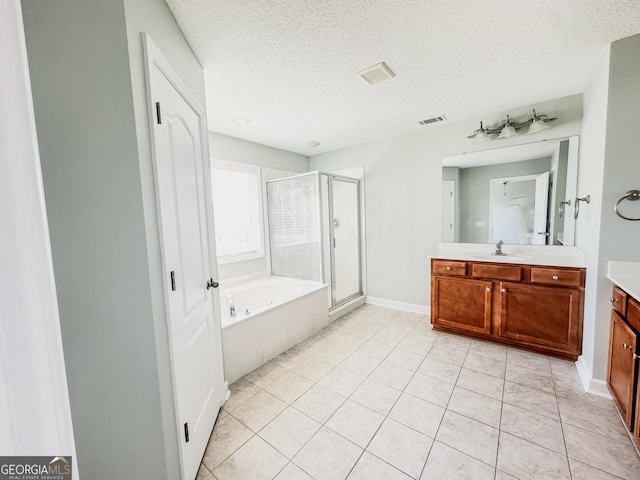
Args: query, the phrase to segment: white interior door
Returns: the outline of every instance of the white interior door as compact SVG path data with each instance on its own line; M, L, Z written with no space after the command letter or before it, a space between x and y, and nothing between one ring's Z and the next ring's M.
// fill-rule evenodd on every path
M548 202L549 178L549 172L545 172L536 177L534 208L534 226L533 231L532 244L541 245L547 244L547 224Z
M455 206L454 201L454 181L442 181L442 242L454 242L454 220L455 214L454 210Z
M212 260L215 256L208 213L207 175L208 165L202 136L206 134L202 121L202 111L196 111L155 63L150 66L151 96L155 107L154 118L155 163L166 292L177 422L184 480L191 480L195 477L223 398L222 353L218 334L220 327L219 310L213 303L217 301L217 291L207 287L208 280L212 277Z

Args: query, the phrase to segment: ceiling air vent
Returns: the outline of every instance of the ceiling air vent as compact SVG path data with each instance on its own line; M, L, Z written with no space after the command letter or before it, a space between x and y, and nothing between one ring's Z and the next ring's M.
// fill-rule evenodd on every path
M373 66L356 73L368 83L372 85L389 79L395 77L394 72L383 62Z
M423 120L419 121L418 124L421 125L427 125L429 124L441 122L446 120L446 116L444 115L440 115L442 116L438 116Z

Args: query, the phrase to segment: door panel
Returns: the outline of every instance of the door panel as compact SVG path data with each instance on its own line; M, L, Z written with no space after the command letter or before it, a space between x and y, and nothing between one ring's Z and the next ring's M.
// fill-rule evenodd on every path
M432 282L433 324L466 330L473 332L487 334L491 334L492 290L492 285L490 281L464 279L434 276Z
M194 479L218 413L222 396L222 354L216 330L220 320L216 317L213 291L206 289L207 280L211 277L211 260L214 256L208 217L206 187L207 163L202 141L201 114L195 111L159 69L154 65L151 71L154 101L160 103L161 123L155 123L154 137L156 150L155 163L161 233L163 265L165 274L171 354L178 432L181 452L183 479ZM169 279L171 272L175 272L175 291Z
M635 365L633 354L636 349L636 335L615 311L611 311L611 319L609 359L607 377L607 385L628 429L632 429L632 407L634 391Z
M336 304L360 292L360 251L359 222L358 183L332 178L333 233L334 239L333 247L334 263L334 287Z

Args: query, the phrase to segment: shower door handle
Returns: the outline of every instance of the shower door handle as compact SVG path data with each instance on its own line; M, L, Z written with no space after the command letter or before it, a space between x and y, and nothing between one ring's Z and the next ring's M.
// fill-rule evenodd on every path
M334 248L336 247L336 241L335 236L332 240L333 249Z

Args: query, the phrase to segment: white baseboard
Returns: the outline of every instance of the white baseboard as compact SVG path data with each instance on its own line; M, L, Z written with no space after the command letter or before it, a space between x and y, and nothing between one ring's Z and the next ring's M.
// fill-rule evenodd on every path
M576 362L576 366L585 392L608 399L612 399L612 398L608 389L605 381L593 378L589 369L584 360L584 357L580 356Z
M430 313L430 305L422 305L402 302L396 301L375 297L367 296L365 303L373 305L385 307L393 309L416 313L422 314L426 315Z

